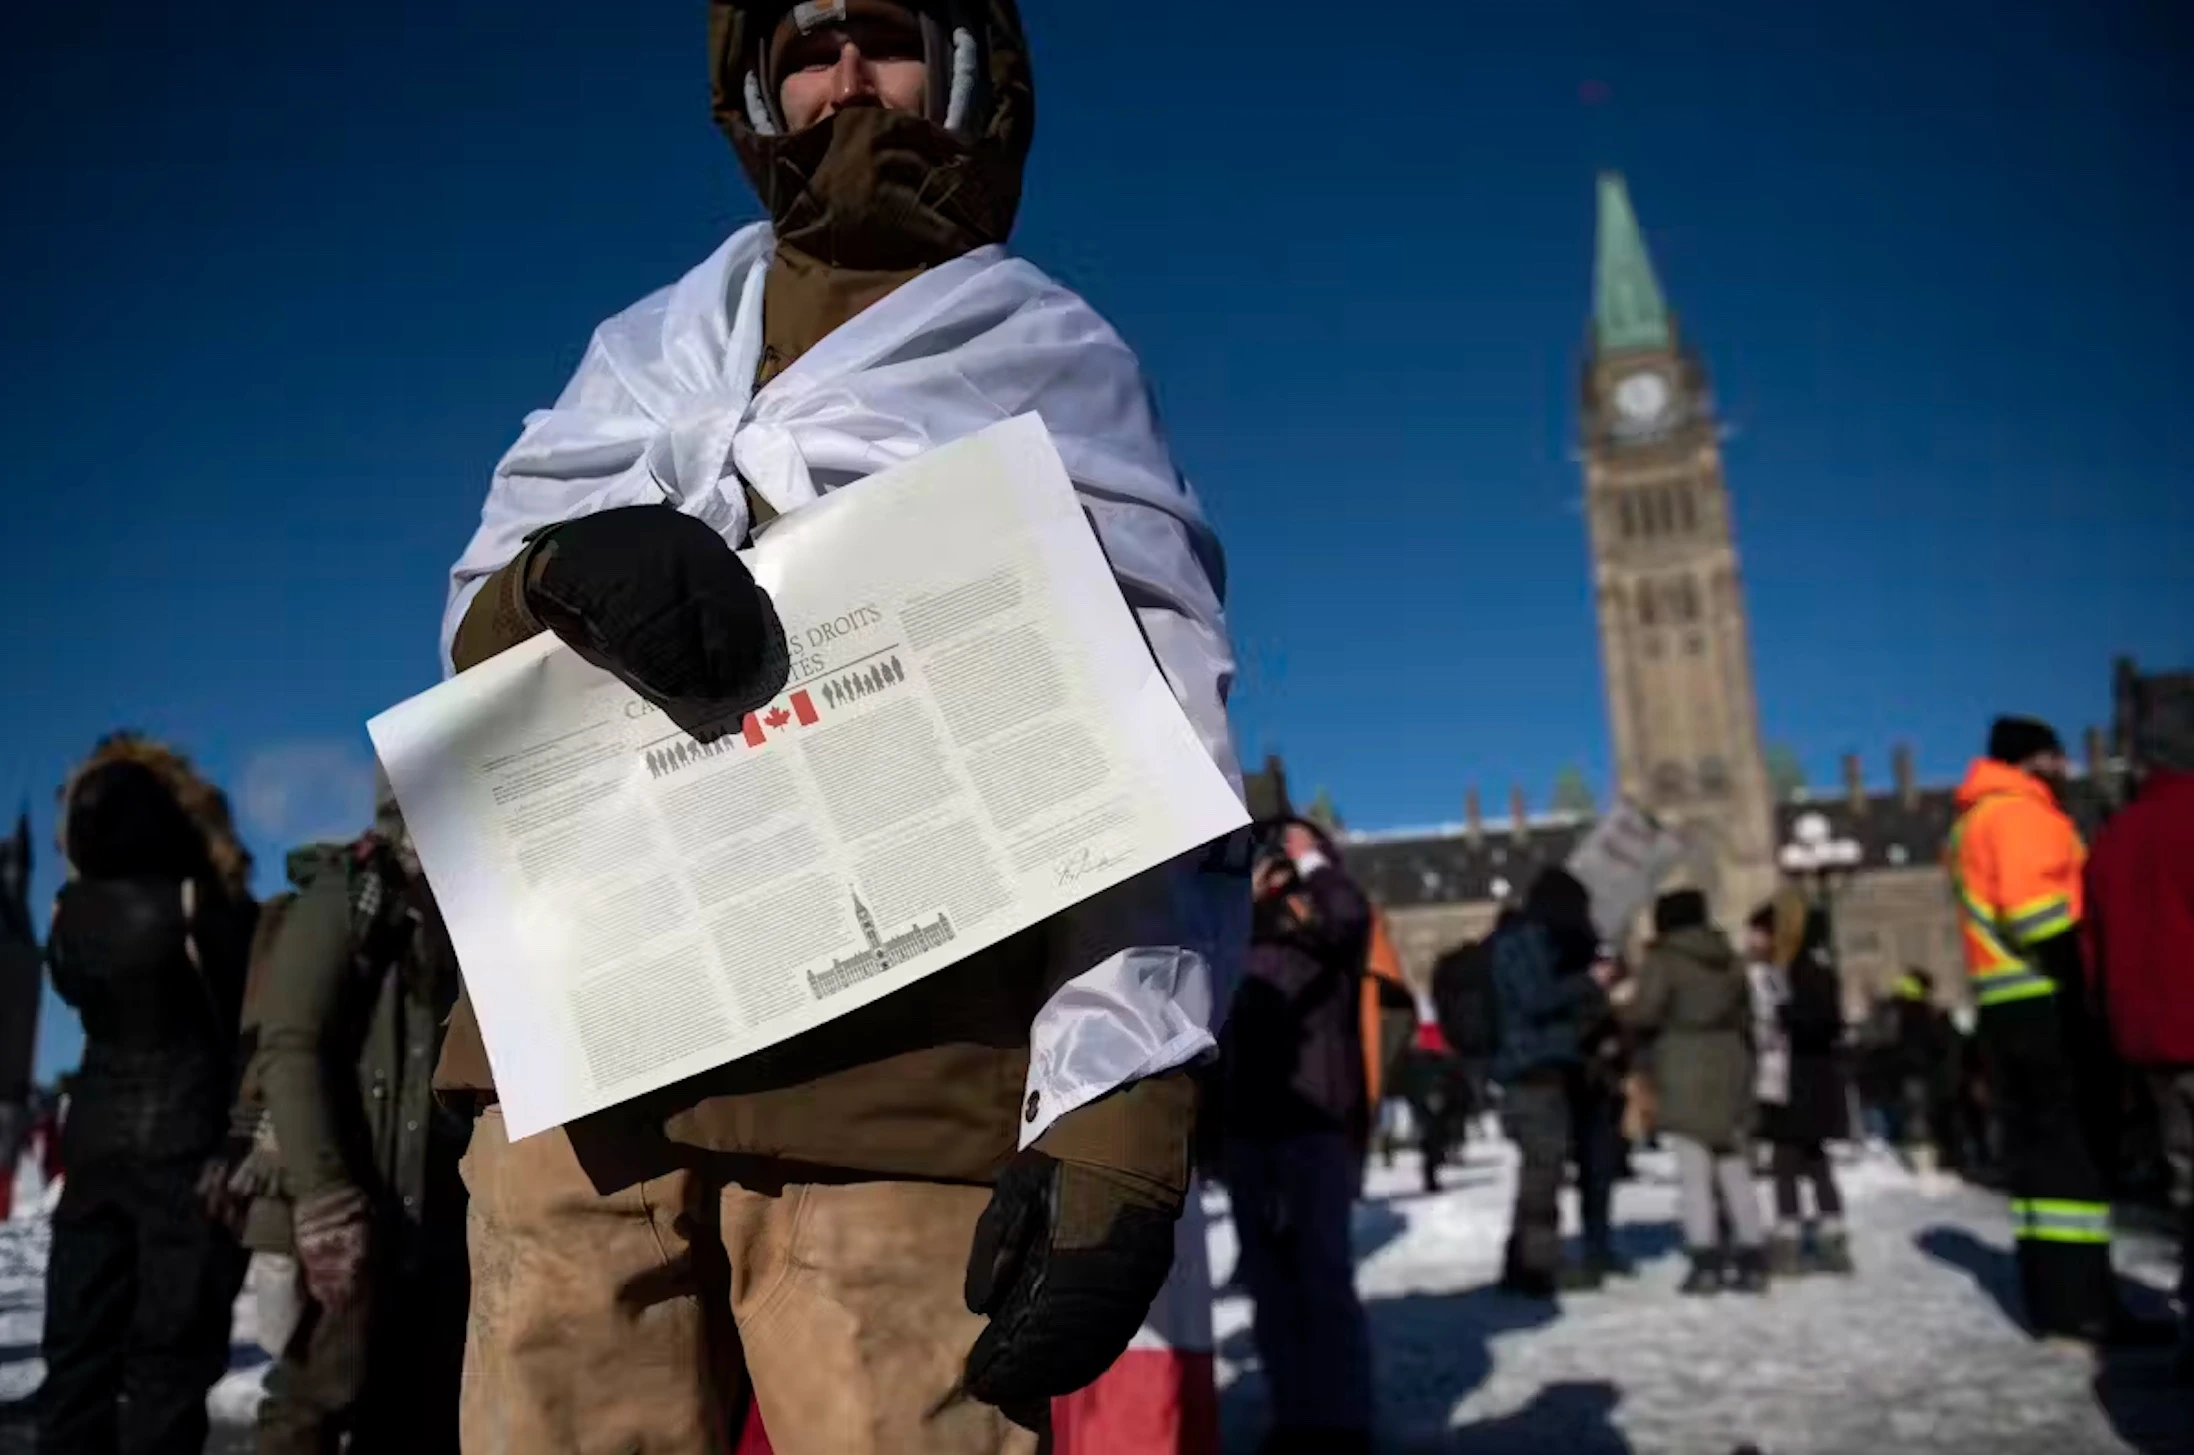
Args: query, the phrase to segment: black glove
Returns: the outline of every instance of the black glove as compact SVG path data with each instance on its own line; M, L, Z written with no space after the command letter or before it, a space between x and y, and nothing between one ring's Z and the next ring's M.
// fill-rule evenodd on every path
M967 1357L963 1386L968 1393L1011 1414L1090 1385L1126 1349L1172 1268L1175 1224L1183 1199L1177 1191L1131 1174L1063 1160L1032 1147L1020 1153L1001 1174L975 1232L965 1284L966 1306L991 1320Z
M773 605L725 540L707 524L667 506L632 506L604 511L553 526L534 540L525 574L525 605L587 661L614 673L684 730L704 742L720 736L783 690L789 674L789 653Z

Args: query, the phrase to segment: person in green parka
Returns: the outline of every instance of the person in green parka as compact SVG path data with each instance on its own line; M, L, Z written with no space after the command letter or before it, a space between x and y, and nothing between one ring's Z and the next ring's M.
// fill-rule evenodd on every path
M1727 1281L1746 1292L1763 1291L1767 1278L1764 1228L1749 1161L1749 1142L1755 1118L1755 1074L1749 982L1737 952L1723 932L1710 923L1706 898L1693 889L1664 894L1655 906L1655 939L1645 958L1628 1018L1648 1048L1658 1099L1658 1121L1677 1157L1681 1216L1694 1267L1684 1286L1686 1293L1713 1293ZM1727 1219L1732 1247L1725 1252L1719 1230L1720 1216Z
M468 1297L464 1190L456 1170L469 1128L435 1102L430 1085L458 982L454 955L384 779L373 829L352 844L301 851L290 864L298 890L273 935L252 1010L258 1038L250 1075L265 1103L280 1171L279 1191L253 1208L252 1231L264 1230L271 1205L287 1205L307 1306L269 1375L256 1433L259 1455L456 1451L457 1405Z

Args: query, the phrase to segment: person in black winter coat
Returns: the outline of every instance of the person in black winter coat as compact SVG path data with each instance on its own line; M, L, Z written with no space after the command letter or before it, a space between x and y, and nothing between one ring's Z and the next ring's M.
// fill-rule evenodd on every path
M223 1145L233 1089L235 1036L253 908L244 884L249 864L229 827L225 803L178 756L141 738L106 739L64 791L62 845L71 875L57 898L48 951L56 990L81 1016L86 1042L62 1134L64 1177L48 1268L39 1448L46 1455L199 1455L207 1435L206 1395L227 1367L230 1310L246 1262L233 1237L207 1213L200 1193Z
M1840 980L1833 960L1827 916L1787 889L1755 914L1749 923L1752 958L1774 986L1775 1020L1768 1033L1783 1065L1771 1088L1765 1069L1770 1063L1763 1046L1762 1131L1771 1146L1777 1223L1769 1246L1773 1271L1787 1275L1803 1271L1808 1231L1815 1265L1826 1272L1851 1273L1842 1200L1824 1144L1848 1136L1848 1101L1841 1060L1844 1029ZM1810 1221L1803 1215L1803 1186L1811 1186L1815 1213Z
M1253 1333L1274 1402L1274 1431L1267 1449L1339 1455L1371 1448L1372 1382L1368 1321L1354 1289L1350 1221L1370 1113L1360 1025L1360 1000L1372 925L1369 902L1340 865L1338 851L1320 830L1290 819L1268 827L1255 871L1252 948L1223 1033L1223 1167L1241 1247L1242 1272L1253 1301Z
M1619 1151L1619 1112L1609 1103L1585 1102L1590 1038L1607 1021L1612 966L1601 963L1587 888L1564 869L1543 871L1529 888L1522 913L1502 923L1488 943L1496 1024L1492 1074L1503 1087L1503 1127L1519 1151L1517 1192L1501 1287L1524 1297L1549 1298L1562 1286L1592 1287L1617 1268L1608 1211ZM1577 1157L1584 1257L1574 1268L1563 1269L1559 1197L1571 1155Z

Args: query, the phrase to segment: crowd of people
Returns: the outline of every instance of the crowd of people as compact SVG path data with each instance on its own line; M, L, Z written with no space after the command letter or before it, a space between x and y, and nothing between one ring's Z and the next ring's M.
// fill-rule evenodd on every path
M384 788L375 822L352 844L309 846L290 857L291 890L260 903L223 794L170 746L124 732L103 739L62 789L59 840L68 870L44 945L54 987L82 1020L85 1052L68 1083L56 1171L63 1174L48 1265L39 1436L42 1451L193 1452L207 1441L207 1391L230 1367L232 1303L250 1278L261 1342L276 1358L258 1416L258 1449L281 1452L456 1449L455 1408L467 1311L466 1202L456 1169L469 1127L429 1093L457 967L392 798Z
M1774 1279L1854 1271L1831 1146L1865 1134L1852 1109L1919 1172L1988 1166L2020 1208L2022 1274L2036 1332L2103 1343L2155 1337L2120 1307L2108 1274L2108 1220L2053 1238L2114 1176L2108 1054L2136 1069L2160 1114L2179 1209L2194 1192L2186 1065L2194 1063L2194 1025L2185 1008L2190 816L2183 739L2163 731L2143 739L2140 791L2105 827L2080 878L2079 956L2013 1004L2052 1011L2056 1024L2013 1023L2008 1052L1934 1003L1925 971L1906 972L1869 1014L1848 1020L1826 909L1789 887L1757 909L1733 943L1692 889L1662 894L1635 970L1595 930L1588 890L1565 869L1544 870L1488 937L1444 956L1415 1000L1333 835L1285 812L1258 828L1246 968L1204 1083L1202 1169L1228 1189L1274 1414L1273 1452L1370 1449L1374 1349L1355 1285L1349 1223L1386 1095L1408 1102L1429 1189L1458 1137L1493 1108L1517 1153L1516 1199L1501 1287L1517 1298L1551 1299L1631 1272L1616 1240L1610 1201L1638 1140L1669 1151L1689 1264L1683 1294L1765 1293ZM69 1081L49 1282L42 1449L197 1451L206 1439L205 1393L227 1366L230 1302L249 1278L262 1342L277 1355L257 1418L261 1451L460 1449L459 1380L483 1239L468 1249L462 1155L478 1141L478 1099L433 1094L461 979L388 785L360 838L291 854L288 891L260 904L223 795L173 749L133 734L104 739L62 788L59 837L69 868L45 945L55 987L83 1019L86 1053ZM2046 783L2050 739L2000 732L1973 780ZM1996 1106L1967 1138L1958 1088L1970 1062L1986 1062ZM1563 1233L1560 1193L1576 1185L1576 1253Z
M1515 1210L1500 1287L1517 1298L1552 1299L1632 1272L1615 1239L1612 1192L1629 1164L1630 1134L1653 1134L1673 1151L1690 1266L1684 1293L1765 1292L1771 1275L1853 1271L1828 1144L1848 1135L1845 1014L1824 911L1788 890L1750 917L1743 954L1713 923L1698 891L1672 891L1655 904L1652 942L1634 974L1601 938L1586 886L1564 868L1544 870L1488 937L1441 958L1416 1032L1396 1045L1365 1027L1366 949L1377 915L1347 875L1340 847L1315 824L1285 816L1269 824L1255 874L1254 948L1223 1037L1223 1140L1208 1169L1226 1182L1241 1239L1243 1280L1254 1304L1254 1336L1274 1402L1272 1452L1370 1450L1372 1353L1349 1254L1349 1205L1360 1192L1369 1134L1377 1121L1382 1054L1391 1058L1393 1093L1409 1105L1429 1191L1458 1134L1494 1106L1518 1156ZM1765 1218L1755 1183L1755 1148L1770 1148L1775 1220ZM1578 1254L1567 1257L1560 1194L1573 1179L1578 1203Z
M2181 1377L2194 1378L2194 1330L2138 1318L2124 1306L2110 1268L2111 1188L2118 1180L2126 1094L2146 1095L2172 1175L2165 1199L2183 1220L2182 1263L2194 1252L2194 1132L2186 1068L2194 1059L2194 705L2182 689L2143 707L2132 749L2136 791L2099 834L2090 861L2057 800L2065 762L2054 732L2031 720L2003 719L1966 780L1950 866L1960 899L1973 1006L1960 1016L1941 1003L1929 972L1912 966L1863 1015L1849 1015L1827 906L1788 886L1746 917L1740 944L1712 922L1706 897L1692 889L1662 894L1635 970L1594 926L1588 889L1565 868L1544 869L1488 935L1440 958L1411 1037L1361 1035L1366 939L1378 924L1328 835L1300 819L1275 822L1256 874L1255 951L1225 1036L1227 1144L1212 1168L1234 1195L1258 1350L1272 1383L1277 1451L1370 1448L1370 1354L1346 1256L1347 1203L1361 1185L1363 1136L1377 1127L1391 1162L1396 1128L1380 1116L1380 1056L1390 1057L1392 1094L1408 1107L1429 1191L1463 1129L1493 1108L1517 1154L1516 1196L1500 1288L1518 1298L1550 1300L1631 1272L1615 1238L1610 1198L1640 1142L1669 1150L1689 1263L1683 1295L1765 1294L1775 1279L1856 1272L1832 1146L1874 1140L1924 1178L1956 1172L2005 1190L2011 1202L2027 1319L2037 1336L2100 1347L2178 1342ZM1562 1191L1575 1187L1576 1251L1563 1231Z

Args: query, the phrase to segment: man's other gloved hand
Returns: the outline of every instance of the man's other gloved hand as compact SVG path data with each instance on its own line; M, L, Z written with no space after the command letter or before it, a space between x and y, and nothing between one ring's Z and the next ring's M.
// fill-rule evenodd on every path
M991 1320L967 1357L963 1386L970 1395L1011 1412L1084 1388L1110 1367L1139 1329L1173 1264L1175 1225L1186 1193L1196 1102L1195 1087L1185 1071L1148 1079L1066 1115L1003 1170L974 1236L964 1290L967 1306Z
M371 1211L362 1191L344 1184L300 1201L294 1213L294 1239L308 1290L315 1301L331 1313L343 1311L355 1295L368 1252Z
M526 607L585 659L614 673L690 734L708 741L737 725L739 718L776 697L790 673L787 647L774 608L729 544L710 526L667 506L633 506L604 511L550 527L531 544L524 588Z

